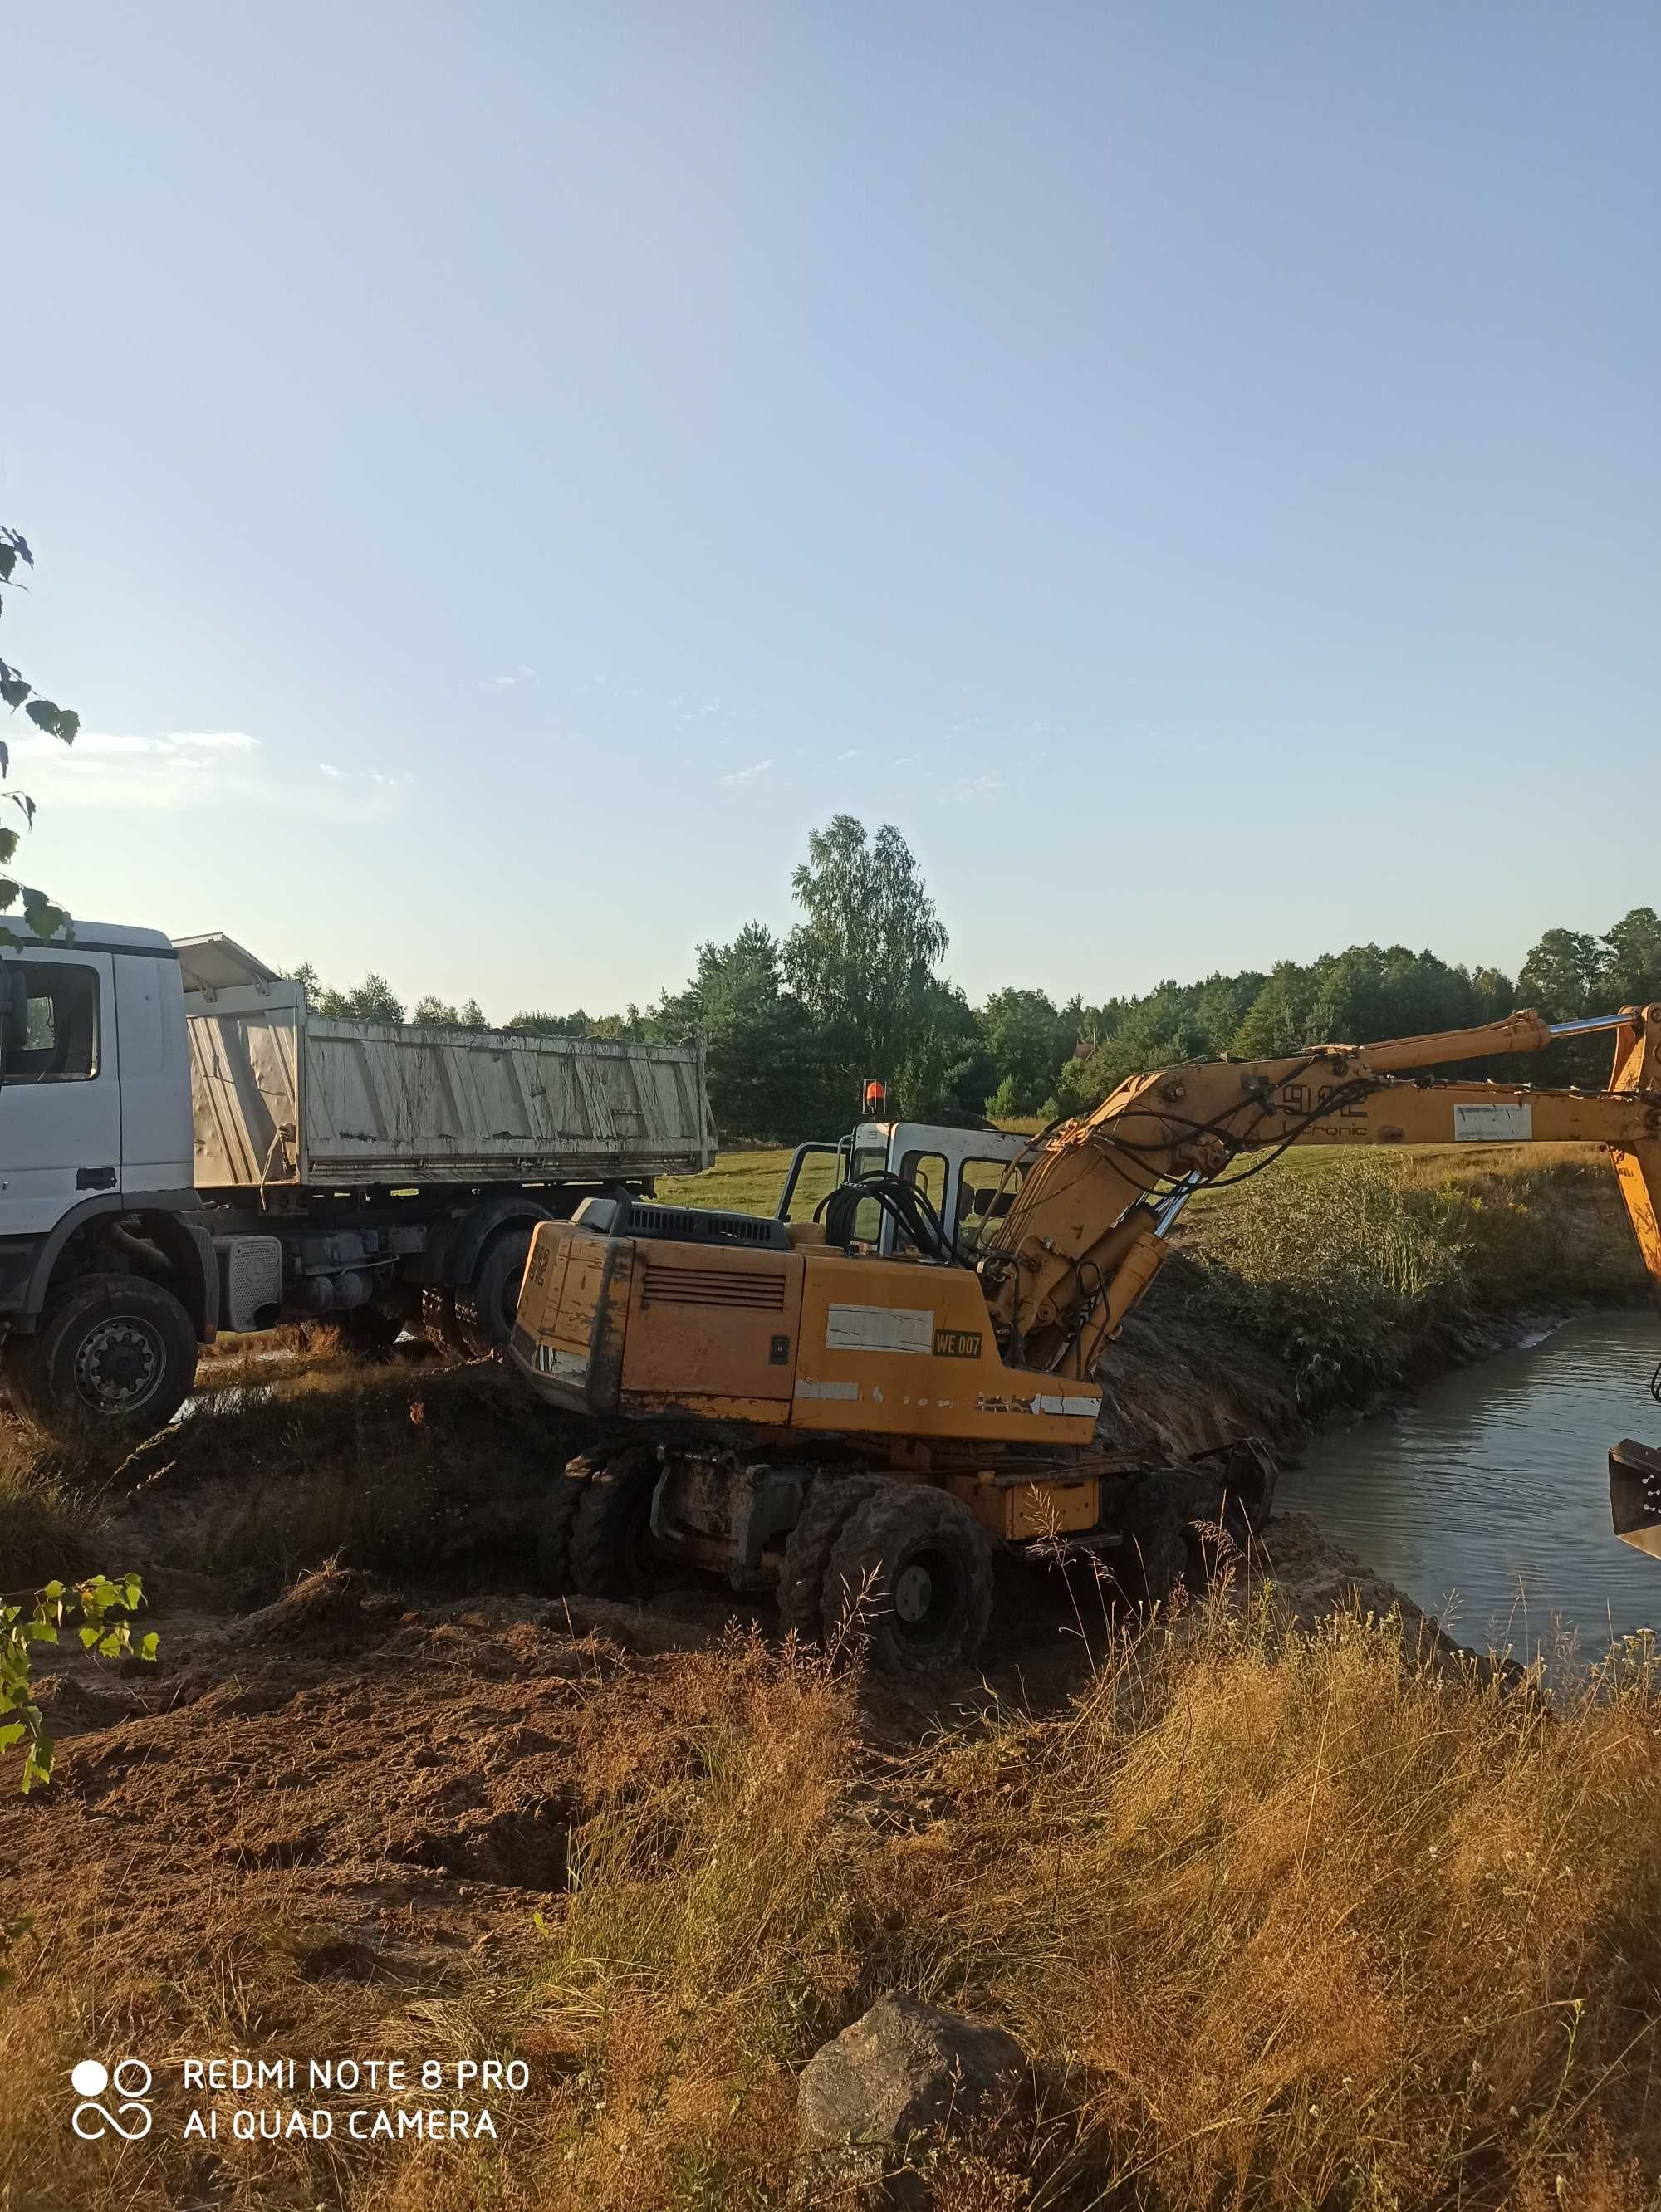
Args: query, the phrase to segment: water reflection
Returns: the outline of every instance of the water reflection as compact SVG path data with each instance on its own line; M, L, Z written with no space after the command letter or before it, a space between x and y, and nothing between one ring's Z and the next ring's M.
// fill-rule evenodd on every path
M1522 1656L1551 1637L1554 1613L1576 1629L1581 1652L1592 1656L1614 1636L1661 1624L1661 1565L1616 1540L1609 1528L1606 1468L1607 1447L1626 1435L1661 1443L1661 1413L1648 1389L1661 1348L1661 1322L1647 1310L1578 1319L1533 1345L1443 1379L1400 1413L1317 1438L1299 1468L1281 1477L1278 1504L1316 1515L1327 1532L1409 1595L1466 1644L1508 1643Z

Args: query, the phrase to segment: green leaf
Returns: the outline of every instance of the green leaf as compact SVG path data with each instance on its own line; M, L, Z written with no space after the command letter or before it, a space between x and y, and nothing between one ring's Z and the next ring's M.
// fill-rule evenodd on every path
M79 1639L83 1649L89 1649L98 1643L100 1632L96 1626L82 1626L78 1632Z
M53 1579L46 1584L40 1594L43 1599L54 1601L63 1599L66 1594L66 1587L61 1580Z
M37 696L30 702L26 710L28 717L42 732L49 735L57 735L59 709L56 702Z
M0 1751L8 1749L27 1733L26 1725L23 1722L13 1722L0 1726Z
M57 734L66 745L72 745L80 726L80 717L76 711L69 709L59 709Z
M143 1587L141 1578L135 1574L130 1574L125 1579L123 1596L125 1603L129 1611L136 1610L141 1602L143 1596Z
M32 932L43 941L51 939L64 928L70 918L66 911L58 907L37 891L26 890L24 893L25 920ZM8 858L15 846L15 832L0 832L0 860ZM9 835L12 840L12 846L5 848L3 841Z
M16 563L17 556L15 550L8 544L0 544L0 581L9 581Z
M159 1649L159 1635L154 1631L143 1635L139 1646L139 1655L142 1660L154 1662L156 1659Z
M33 686L20 677L14 674L0 679L0 698L14 712L29 696Z
M18 842L18 833L8 828L0 830L0 861L9 861L15 851Z

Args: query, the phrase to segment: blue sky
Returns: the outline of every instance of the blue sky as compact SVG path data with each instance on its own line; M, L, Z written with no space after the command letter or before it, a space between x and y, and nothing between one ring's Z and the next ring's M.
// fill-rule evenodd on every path
M231 932L265 955L514 1007L645 1000L752 915L784 928L807 830L841 806L905 830L953 934L948 969L974 995L1010 981L1089 996L1378 937L1513 967L1544 926L1602 927L1634 902L1657 902L1658 205L1661 15L1651 6L1311 4L390 6L82 3L8 21L9 335L0 431L0 512L35 544L34 592L7 605L0 651L83 715L73 763L21 744L13 771L42 803L25 869L88 916Z

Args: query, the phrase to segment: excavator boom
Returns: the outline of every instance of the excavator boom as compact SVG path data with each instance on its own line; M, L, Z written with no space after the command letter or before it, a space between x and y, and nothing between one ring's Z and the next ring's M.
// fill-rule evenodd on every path
M982 1273L999 1331L1024 1364L1083 1375L1153 1280L1180 1210L1195 1191L1256 1171L1291 1146L1593 1141L1609 1146L1646 1267L1661 1291L1661 1006L1556 1026L1529 1012L1479 1028L1361 1046L1325 1045L1275 1060L1200 1061L1129 1079L1092 1113L1040 1139L994 1246L982 1248ZM1487 1055L1539 1050L1562 1035L1611 1030L1615 1063L1609 1091L1591 1092L1433 1078L1417 1072Z

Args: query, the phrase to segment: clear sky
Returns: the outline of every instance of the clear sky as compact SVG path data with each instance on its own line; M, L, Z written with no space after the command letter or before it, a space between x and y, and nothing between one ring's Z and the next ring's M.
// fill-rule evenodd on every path
M7 605L0 652L84 717L75 760L14 759L42 807L23 869L85 916L232 933L265 957L514 1007L609 1007L684 978L697 939L792 918L788 881L810 827L843 806L911 839L953 936L947 968L974 994L1013 981L1089 997L1378 937L1512 967L1543 926L1593 927L1660 895L1658 597L1661 10L1505 0L1113 4L566 4L68 0L7 15L6 341L0 511L34 543L34 592Z

